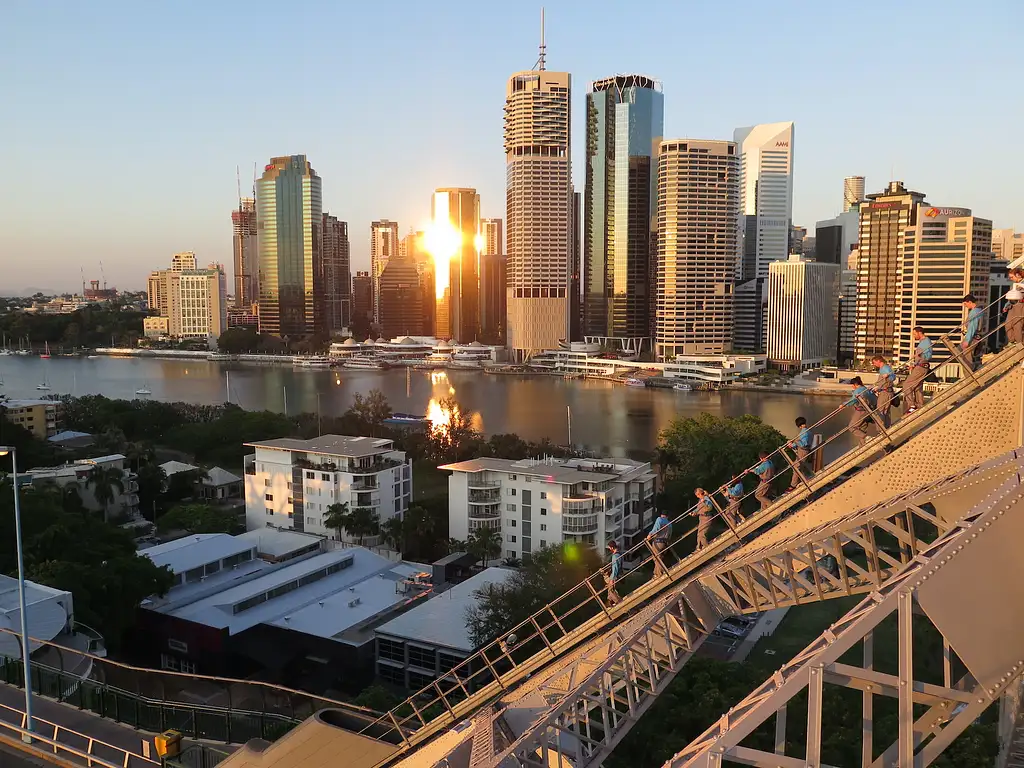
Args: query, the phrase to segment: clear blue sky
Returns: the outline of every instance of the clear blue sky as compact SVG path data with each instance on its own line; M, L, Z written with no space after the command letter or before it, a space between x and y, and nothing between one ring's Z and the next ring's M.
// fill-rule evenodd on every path
M39 2L11 0L0 11L0 148L0 289L76 287L81 265L92 278L103 260L108 283L140 289L149 270L163 266L174 251L195 250L201 261L231 262L230 212L236 203L235 166L241 167L243 192L251 187L253 167L276 155L306 153L323 180L325 209L350 222L354 268L367 265L369 221L383 217L399 221L402 232L427 221L431 191L438 186L477 186L485 216L504 216L503 102L506 77L535 63L540 10L517 17L507 2L262 2ZM1024 172L1021 37L1024 4L1016 0L834 3L821 0L713 3L547 0L548 68L573 74L574 177L582 190L582 114L587 82L627 70L653 75L664 81L666 137L731 138L734 127L763 122L795 120L795 222L807 226L838 211L844 175L865 174L869 191L879 190L892 173L939 204L970 207L1002 227L1024 228L1020 191Z

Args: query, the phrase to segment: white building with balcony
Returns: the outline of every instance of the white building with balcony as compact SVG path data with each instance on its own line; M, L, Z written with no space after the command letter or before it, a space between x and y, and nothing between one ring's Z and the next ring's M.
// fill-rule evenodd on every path
M86 509L104 514L105 519L121 516L134 520L140 519L137 475L128 468L126 457L120 453L88 459L82 459L57 467L33 468L19 475L19 485L42 486L51 483L61 488L74 487ZM101 503L97 498L97 479L93 474L95 469L115 468L120 474L120 488L116 485L111 486L112 498L107 503Z
M256 451L245 457L244 468L247 531L273 526L339 539L339 531L325 527L324 518L330 505L344 503L349 509L370 508L377 514L380 523L404 513L412 499L412 465L405 453L394 449L393 440L368 437L326 435L310 440L284 438L245 444ZM346 532L341 538L354 541Z
M526 559L541 548L575 542L603 548L607 541L615 539L628 548L653 523L656 476L650 464L626 459L538 459L512 460L492 458L481 458L439 467L452 472L449 481L449 536L464 541L476 528L487 527L500 529L502 541L502 557Z

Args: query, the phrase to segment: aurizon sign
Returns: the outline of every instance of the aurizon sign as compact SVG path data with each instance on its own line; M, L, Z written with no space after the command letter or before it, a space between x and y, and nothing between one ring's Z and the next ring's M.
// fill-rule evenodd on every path
M929 218L944 217L965 217L971 215L971 209L955 208L929 207L924 212L924 216Z

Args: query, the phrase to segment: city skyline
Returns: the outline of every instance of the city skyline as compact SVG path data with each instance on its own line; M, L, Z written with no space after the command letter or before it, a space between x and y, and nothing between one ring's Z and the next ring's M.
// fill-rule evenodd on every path
M531 68L536 55L538 14L524 13L503 20L503 34L496 40L473 34L468 2L440 9L407 8L390 22L405 54L381 65L379 85L330 106L324 97L344 87L336 73L363 58L372 46L354 31L389 13L384 7L345 10L314 4L295 15L316 39L331 31L332 46L282 41L284 65L271 67L250 54L273 17L269 8L256 6L242 20L216 9L199 19L188 8L155 22L153 9L108 5L89 10L72 9L56 21L30 5L12 9L7 21L18 34L0 57L17 76L3 85L16 119L0 126L0 137L12 150L7 176L21 181L1 186L2 248L16 259L0 287L16 291L33 284L65 290L79 285L79 266L94 277L102 260L110 283L126 289L144 287L145 275L175 251L195 250L202 260L231 264L231 239L223 218L238 205L234 165L246 169L270 156L305 153L327 183L324 207L349 223L353 234L366 232L370 221L386 217L419 230L430 220L423 196L440 185L476 187L484 203L482 216L502 216L504 174L500 158L502 85L510 73ZM998 228L1024 228L1008 182L1024 172L1020 153L1007 153L1001 179L989 179L965 157L942 148L982 142L1012 129L1022 108L1013 105L997 113L1006 124L975 124L923 100L907 99L905 85L882 78L886 61L870 53L889 44L891 30L903 25L915 33L901 37L902 55L923 59L945 49L943 88L971 88L981 101L994 102L1010 83L1013 22L1022 12L1008 2L974 9L952 30L939 12L922 16L911 9L887 7L885 26L869 13L842 21L839 38L826 42L812 32L837 21L836 11L784 4L738 14L735 32L736 51L715 83L687 80L681 72L707 54L714 41L699 39L683 53L665 35L685 13L712 22L713 10L686 11L666 4L650 10L660 23L650 36L617 37L614 49L590 45L604 14L560 4L547 5L548 68L573 75L573 183L583 190L583 93L588 83L614 72L641 71L665 83L665 134L729 138L735 126L790 119L801 125L793 221L807 227L842 211L836 184L850 174L864 175L875 191L894 177L939 199L958 199L986 213ZM795 58L812 58L816 66L785 67L786 79L773 88L721 89L727 78L741 83L764 54L764 28L782 25L804 42ZM445 68L430 52L456 38L477 64L466 76L466 97L437 110L425 82ZM276 93L289 85L306 108L279 111L270 100L254 121L250 96L228 93L241 68ZM420 116L415 131L389 118L376 98L381 89ZM861 51L856 78L849 77L850 62L824 56L838 45ZM352 236L353 269L367 270L369 242ZM196 40L202 55L182 59L178 45L183 37ZM82 166L103 161L106 171L101 182L81 172ZM44 223L56 211L70 225L55 232ZM985 47L962 44L971 39L987 41Z

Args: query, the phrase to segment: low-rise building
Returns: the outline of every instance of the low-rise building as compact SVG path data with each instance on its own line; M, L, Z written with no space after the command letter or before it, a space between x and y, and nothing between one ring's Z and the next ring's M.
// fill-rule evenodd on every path
M532 553L542 548L572 542L603 548L607 541L614 539L630 547L653 521L656 477L649 463L620 458L582 459L538 459L512 460L492 458L480 458L439 467L452 472L449 478L449 536L464 540L477 528L488 527L501 531L503 557L528 560Z
M372 679L374 664L373 628L423 598L430 591L429 568L416 563L394 562L359 547L340 549L322 537L264 527L241 535L198 534L143 550L139 553L175 573L175 583L164 597L151 597L142 603L136 646L139 653L163 668L192 673L244 676L259 673L264 679L286 681L290 686L318 692L334 687L357 690Z
M245 483L246 527L250 530L271 526L339 538L339 532L326 526L323 518L332 504L347 504L349 509L369 508L376 514L380 523L403 514L410 504L412 496L412 464L404 452L395 450L392 439L333 435L325 435L308 441L288 438L248 443L256 452L245 457ZM345 533L344 538L352 542L356 538Z
M809 261L798 255L791 255L787 261L776 261L769 264L767 353L770 362L780 370L797 371L820 367L826 362L834 361L837 349L841 266L834 263Z
M479 591L490 585L502 585L515 573L509 569L492 567L479 572L467 580L432 598L421 602L414 607L376 628L376 669L377 677L393 685L415 691L424 688L472 654L475 649L467 622L467 611L479 601Z
M143 322L144 336L147 338L161 338L169 336L170 331L169 318L160 316L144 317Z
M57 434L63 414L63 403L52 400L10 399L0 401L0 412L10 422L18 425L30 431L36 438L44 440Z
M74 487L86 509L104 514L105 519L120 515L133 520L140 518L137 476L127 465L127 458L119 453L105 456L79 460L56 467L30 469L18 476L21 484L36 486L52 483L62 488ZM111 485L112 498L107 501L100 501L98 497L102 497L102 492L97 493L99 484L94 473L98 469L116 469L120 485Z

